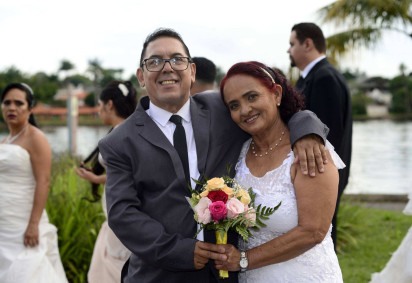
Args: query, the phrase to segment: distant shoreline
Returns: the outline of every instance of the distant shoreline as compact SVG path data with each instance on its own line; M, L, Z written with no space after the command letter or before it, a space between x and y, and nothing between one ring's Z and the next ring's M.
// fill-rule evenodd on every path
M353 119L355 121L361 121L382 120L405 121L412 121L412 114L409 115L405 114L390 114L384 117L369 117L365 115L359 116L361 115L354 116ZM41 117L41 119L35 117L40 127L49 126L63 126L67 125L66 119L64 119L53 117L47 118ZM103 126L102 123L98 117L93 117L86 115L84 116L79 116L79 126ZM4 121L0 120L0 131L4 131L7 129L6 125Z
M343 199L352 204L358 204L363 207L372 208L383 210L389 210L402 212L407 204L409 199L407 194L401 194L397 195L389 194L344 194Z

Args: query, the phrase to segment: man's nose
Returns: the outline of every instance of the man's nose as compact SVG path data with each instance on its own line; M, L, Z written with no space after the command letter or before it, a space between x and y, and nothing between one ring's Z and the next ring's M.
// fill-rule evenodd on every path
M173 70L171 63L172 64L170 61L166 61L163 68L163 72L167 67L167 71L169 71Z

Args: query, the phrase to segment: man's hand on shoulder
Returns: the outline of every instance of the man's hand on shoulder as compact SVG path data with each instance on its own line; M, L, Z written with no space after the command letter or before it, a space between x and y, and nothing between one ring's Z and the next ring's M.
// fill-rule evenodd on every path
M301 170L304 175L308 174L313 177L316 176L316 168L320 173L324 172L324 164L327 164L328 162L326 151L322 138L314 134L310 134L303 137L297 141L294 145L293 150L295 155L295 159L294 163L299 163Z

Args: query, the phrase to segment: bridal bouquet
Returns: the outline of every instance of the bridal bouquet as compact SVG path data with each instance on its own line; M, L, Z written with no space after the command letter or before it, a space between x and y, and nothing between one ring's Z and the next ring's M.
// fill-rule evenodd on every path
M217 244L227 244L227 231L234 230L241 236L244 241L248 241L248 238L252 236L251 229L258 229L267 226L262 222L265 220L278 209L281 203L276 206L271 208L259 205L256 208L254 203L255 195L251 188L246 189L241 186L232 178L226 176L219 178L213 178L205 182L202 186L200 191L192 190L192 195L188 200L195 213L194 218L201 225L198 233L203 229L214 230L216 234ZM220 270L219 274L221 278L228 278L228 271Z

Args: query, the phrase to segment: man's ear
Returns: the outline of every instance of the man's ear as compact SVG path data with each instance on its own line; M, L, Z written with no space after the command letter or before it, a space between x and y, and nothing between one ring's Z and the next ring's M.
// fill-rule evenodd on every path
M306 38L304 42L304 46L307 51L309 51L313 49L314 48L314 44L312 39L310 38Z
M136 76L139 83L140 87L145 87L145 85L143 73L144 72L142 68L138 68L136 72Z
M196 65L193 63L191 63L190 66L192 75L191 82L191 88L194 82L195 82L196 74Z

